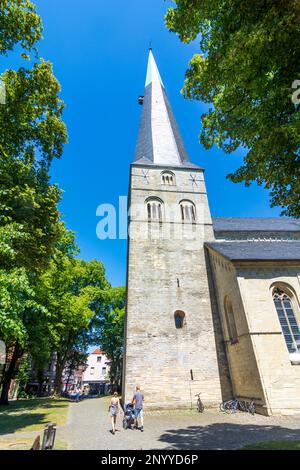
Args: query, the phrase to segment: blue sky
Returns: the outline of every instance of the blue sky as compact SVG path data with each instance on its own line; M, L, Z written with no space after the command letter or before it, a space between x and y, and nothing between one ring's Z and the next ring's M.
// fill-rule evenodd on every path
M53 62L54 71L62 86L62 96L67 106L63 117L68 127L69 141L61 160L54 162L51 173L53 181L65 190L60 208L68 227L76 232L77 241L81 249L81 257L88 260L97 259L104 263L109 280L114 285L125 284L126 264L126 240L99 241L96 236L96 225L99 220L96 216L96 209L99 204L110 203L117 205L119 196L128 194L129 165L133 158L141 109L137 102L138 95L143 93L149 44L151 40L157 63L189 154L192 161L206 168L206 182L212 216L279 216L279 208L270 209L267 191L254 185L250 188L228 182L225 176L241 164L241 152L228 156L216 148L206 152L199 144L200 116L204 108L201 103L185 101L180 92L188 62L194 52L198 52L198 44L183 45L175 35L168 32L164 25L164 13L171 2L162 0L84 0L35 0L44 24L44 39L39 46L40 56ZM9 59L1 60L0 65L2 69L20 62L14 53Z

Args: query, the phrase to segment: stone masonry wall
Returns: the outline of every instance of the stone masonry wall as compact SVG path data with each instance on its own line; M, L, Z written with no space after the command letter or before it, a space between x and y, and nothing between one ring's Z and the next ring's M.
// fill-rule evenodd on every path
M299 307L300 291L300 266L290 266L277 262L277 266L271 266L267 264L237 268L237 274L239 286L248 319L249 329L259 366L261 378L265 391L271 414L289 414L300 413L300 364L293 365L286 345L272 297L273 289L275 285L287 286L293 293L293 301L295 313L299 323L300 321L300 311Z
M206 406L218 404L221 400L221 391L206 262L203 242L213 240L212 224L202 170L195 169L173 168L176 179L176 186L166 186L162 184L161 175L163 168L132 165L130 198L132 204L136 205L130 216L130 236L128 256L126 330L124 372L124 401L131 400L135 385L140 383L145 395L145 406L149 408L175 408L195 406L196 402L195 394L199 392ZM160 197L164 204L162 224L155 222L149 223L147 219L147 210L145 201L152 196ZM183 199L192 201L196 205L197 217L197 224L182 224L179 203ZM183 329L175 329L174 313L178 310L185 312L185 323ZM175 211L170 215L168 209L171 205Z
M234 395L244 397L255 398L257 403L263 405L257 410L267 414L289 414L300 413L300 364L293 364L287 348L274 304L272 294L275 286L287 287L293 294L293 305L298 322L300 323L300 309L299 305L300 291L300 267L292 263L269 263L257 262L241 263L234 265L217 254L210 252L217 289L223 329ZM230 297L233 307L238 335L238 341L235 345L230 342L225 318L224 301L226 294Z
M235 269L231 263L215 253L210 252L211 262L213 269L217 290L219 309L221 316L223 332L228 360L234 397L254 399L259 408L262 413L268 414L268 410L267 405L255 354L249 330L248 320L246 316ZM238 338L238 342L232 344L229 337L227 321L226 321L224 300L227 295L232 303Z

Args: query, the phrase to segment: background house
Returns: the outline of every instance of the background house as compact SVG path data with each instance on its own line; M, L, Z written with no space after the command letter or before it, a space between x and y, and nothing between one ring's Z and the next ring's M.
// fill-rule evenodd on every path
M101 393L106 393L109 382L109 361L106 355L100 348L96 348L87 358L87 366L82 376L82 385L90 385L90 394Z

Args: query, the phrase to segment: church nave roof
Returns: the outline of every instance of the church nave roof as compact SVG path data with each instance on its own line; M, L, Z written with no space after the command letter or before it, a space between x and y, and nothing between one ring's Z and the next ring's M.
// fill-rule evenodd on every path
M204 245L231 261L269 261L273 260L280 261L300 261L300 241L272 242L274 241L267 242L244 241L240 242L221 242L207 243Z

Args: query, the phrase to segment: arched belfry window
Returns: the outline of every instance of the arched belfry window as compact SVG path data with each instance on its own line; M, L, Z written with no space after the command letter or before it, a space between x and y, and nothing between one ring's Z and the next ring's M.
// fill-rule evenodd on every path
M229 336L230 342L233 344L238 342L238 336L235 319L232 302L228 296L225 297L224 305L226 318L227 328Z
M188 200L184 200L180 202L181 218L183 222L188 223L195 223L196 221L196 211L195 206L193 202Z
M176 184L175 174L173 172L169 171L165 171L161 173L161 177L162 183L163 185L167 185L172 186Z
M278 316L279 320L288 350L290 354L300 353L300 344L299 315L297 300L292 292L288 289L284 289L280 287L276 287L273 291L273 299Z
M163 216L163 202L161 199L157 198L148 198L146 201L147 213L147 217L149 222L151 221L158 222L162 222Z
M176 329L182 329L185 325L185 313L182 311L176 311L174 314L175 325Z

